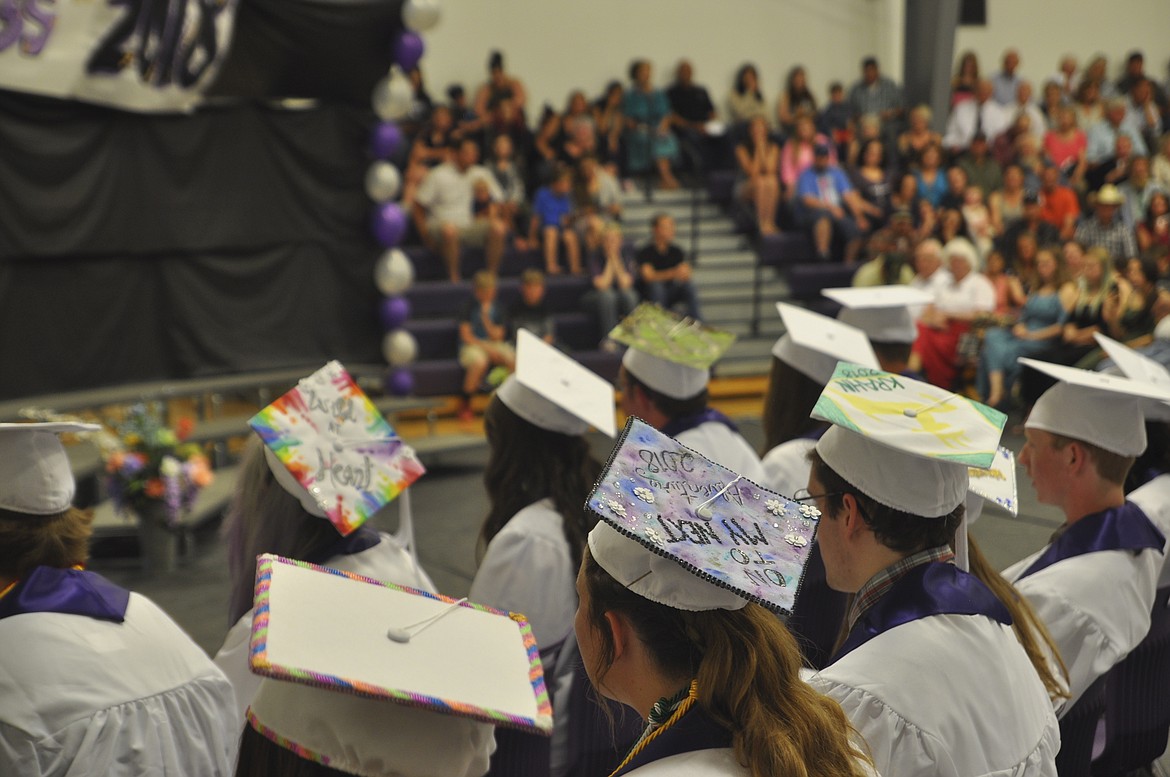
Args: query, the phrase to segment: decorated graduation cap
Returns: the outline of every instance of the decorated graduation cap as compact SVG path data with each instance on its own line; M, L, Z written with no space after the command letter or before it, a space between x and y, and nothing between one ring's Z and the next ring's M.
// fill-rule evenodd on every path
M838 362L843 361L865 365L876 369L880 366L869 340L863 331L854 326L804 308L784 303L776 303L787 332L774 343L772 354L822 386L831 379Z
M914 311L931 303L934 299L928 291L905 285L888 285L873 287L854 287L823 289L821 294L844 306L838 316L838 320L861 329L873 342L913 344L918 336Z
M265 444L265 457L277 481L287 491L297 497L308 513L328 519L343 537L349 535L386 504L393 500L425 471L411 448L406 445L338 361L332 361L252 417L248 422Z
M882 504L918 517L942 517L963 503L969 487L968 467L989 468L994 462L1006 417L999 411L924 382L854 364L841 363L814 406L812 417L834 424L817 443L816 449L825 463L863 493Z
M306 563L264 554L258 561L254 620L250 648L251 671L266 677L246 716L254 730L307 759L359 774L418 773L402 764L405 759L435 766L423 773L480 774L485 771L493 725L549 735L552 729L551 707L536 643L525 617ZM465 760L482 759L477 772Z
M734 334L707 326L696 320L678 315L651 303L641 303L608 334L610 339L628 346L622 362L624 368L640 382L657 392L676 399L686 399L699 394L707 385L710 367L723 355L736 339Z
M981 517L985 504L994 504L1010 513L1014 518L1018 513L1017 483L1014 454L1008 449L1001 446L997 451L991 466L985 469L974 467L968 468L969 488L966 498L964 516L956 533L955 543L956 563L962 570L969 571L968 544L967 536L969 527Z
M739 609L750 601L779 612L791 612L816 531L819 512L813 507L792 502L709 460L637 418L629 419L586 507L600 519L588 538L591 555L616 581L642 597L679 610Z
M1159 412L1164 403L1170 400L1170 387L1021 357L1020 363L1056 378L1058 382L1044 393L1036 402L1025 424L1026 428L1040 430L1089 443L1122 456L1139 456L1146 448L1145 420L1147 412Z
M517 333L517 357L515 374L506 379L497 392L497 396L506 406L523 419L543 429L568 435L582 435L592 426L611 437L616 435L614 392L612 384L524 328Z
M1127 378L1161 387L1170 387L1170 372L1159 362L1121 343L1098 332L1093 334L1098 343L1115 364L1118 370ZM1146 407L1146 417L1151 420L1170 421L1170 404L1157 404Z
M47 423L0 423L0 509L31 515L52 515L63 512L71 506L75 491L75 481L66 452L58 436L63 433L74 433L100 430L100 425L69 422L51 422Z

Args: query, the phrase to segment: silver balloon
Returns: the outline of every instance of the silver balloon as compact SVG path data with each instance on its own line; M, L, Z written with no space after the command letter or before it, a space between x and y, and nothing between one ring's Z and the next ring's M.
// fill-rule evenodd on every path
M433 27L440 21L441 9L437 0L407 0L402 9L402 21L407 28L415 32L423 32Z
M396 367L406 366L413 362L417 355L418 348L417 341L411 333L404 329L397 329L385 335L382 344L383 356L390 365Z
M375 112L382 121L396 121L404 117L409 113L413 99L413 92L409 80L398 68L394 68L389 75L378 82L373 89L372 103Z
M383 295L390 296L401 294L410 286L414 278L414 270L412 262L402 250L395 248L387 251L380 257L375 267L375 283L378 289Z
M369 197L376 203L382 203L393 199L398 195L401 185L401 177L397 168L391 163L384 161L379 161L370 166L365 178L365 189Z

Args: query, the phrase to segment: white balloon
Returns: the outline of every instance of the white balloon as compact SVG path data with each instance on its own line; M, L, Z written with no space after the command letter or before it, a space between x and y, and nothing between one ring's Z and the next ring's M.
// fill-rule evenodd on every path
M415 32L423 32L433 27L439 22L441 14L441 8L437 0L407 0L402 9L402 21L407 28Z
M410 286L414 278L414 270L412 262L402 250L395 248L386 251L379 259L375 267L375 283L378 289L383 295L390 296L401 294Z
M395 121L404 117L409 113L413 100L413 91L409 80L396 66L388 76L379 81L374 88L372 98L372 104L376 114L384 121Z
M417 341L411 333L404 329L396 329L386 335L383 340L382 347L383 356L390 365L396 367L406 366L416 359L418 348Z
M379 161L370 166L365 178L365 188L368 195L374 202L381 203L386 202L396 197L400 191L401 179L399 171L393 164L385 161Z

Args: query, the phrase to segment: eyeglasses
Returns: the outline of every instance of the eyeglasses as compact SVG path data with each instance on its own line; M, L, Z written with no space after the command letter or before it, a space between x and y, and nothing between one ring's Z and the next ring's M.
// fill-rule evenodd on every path
M822 493L813 495L806 489L799 489L794 494L791 499L796 502L806 502L812 500L827 498L843 495L848 492L843 491Z

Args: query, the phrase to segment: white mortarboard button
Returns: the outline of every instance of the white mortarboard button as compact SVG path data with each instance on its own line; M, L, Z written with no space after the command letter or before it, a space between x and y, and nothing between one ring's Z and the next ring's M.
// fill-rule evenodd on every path
M1148 412L1160 413L1164 403L1170 400L1170 387L1054 364L1022 357L1020 363L1056 378L1059 382L1045 392L1036 402L1025 424L1026 428L1040 430L1089 443L1122 456L1139 456L1146 448L1145 419Z
M933 301L932 295L924 290L904 285L890 285L874 287L852 287L823 289L821 294L844 306L837 319L863 330L872 342L912 344L917 339L916 313Z
M100 425L68 422L50 422L46 423L0 423L0 509L31 515L52 515L63 512L71 506L75 490L75 480L64 448L57 434L100 430Z
M609 334L610 339L628 346L622 362L625 370L654 391L676 399L685 399L697 395L706 387L711 366L727 351L736 339L735 334L707 326L696 320L682 317L651 303L642 303L615 327Z
M1162 387L1170 387L1170 372L1159 362L1099 332L1093 334L1099 344L1123 375L1129 379ZM1163 404L1149 405L1146 409L1146 417L1151 420L1162 421L1170 421L1170 405Z
M525 420L543 429L568 435L582 435L592 426L612 438L616 434L614 392L612 384L560 351L522 328L517 335L517 365L515 374L507 379L497 392L499 399L510 409Z
M772 354L796 369L821 386L831 379L838 362L844 361L878 369L879 364L868 337L858 328L807 309L784 303L776 303L787 332L773 345Z
M250 653L252 671L266 677L248 712L249 724L260 733L311 759L354 774L408 773L479 774L486 770L493 724L549 735L553 721L538 650L528 622L520 616L305 563L264 555L257 564L256 611ZM387 639L388 629L433 621L404 643Z
M890 373L845 363L839 365L815 406L812 416L833 424L815 447L828 466L865 494L884 505L919 517L942 517L963 503L969 484L968 467L988 468L993 465L1006 416L998 411L929 384Z
M694 611L741 608L750 601L781 612L791 612L814 539L818 513L814 508L787 500L708 460L637 418L630 418L585 508L600 519L588 538L591 555L616 581L643 597L675 609Z
M340 363L334 361L300 381L298 385L253 416L248 422L266 446L265 457L278 483L301 501L308 513L327 518L342 535L346 537L425 472L413 450L405 444Z

